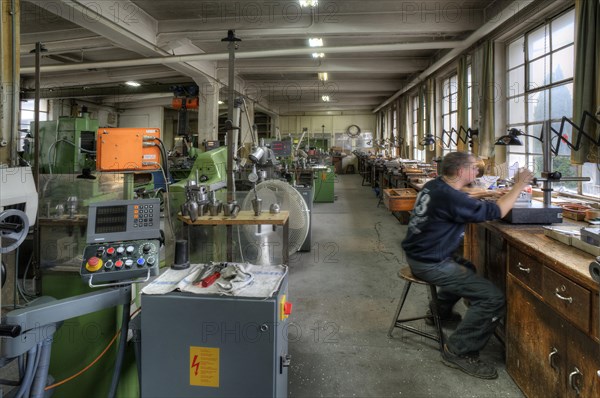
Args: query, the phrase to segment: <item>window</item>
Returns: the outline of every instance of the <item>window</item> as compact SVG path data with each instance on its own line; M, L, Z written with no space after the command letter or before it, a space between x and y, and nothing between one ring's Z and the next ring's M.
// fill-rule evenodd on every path
M541 137L543 121L550 121L554 129L559 130L561 117L565 116L572 119L574 58L574 10L570 10L552 19L548 22L511 41L506 48L507 58L507 108L508 128L516 128L531 136ZM596 164L587 164L582 167L572 166L570 160L571 150L563 143L558 154L552 157L552 171L559 171L564 176L592 176L592 182L582 184L582 189L578 190L578 182L561 181L552 185L553 190L577 194L598 195L600 174ZM543 167L543 158L542 143L538 139L531 137L521 137L522 146L507 146L509 169L516 170L516 163L520 167L525 166L533 170L536 176L540 178ZM558 136L545 131L543 139L551 137L552 146L556 147ZM566 129L561 132L563 137L572 142L572 129ZM580 115L576 115L574 122L579 123Z
M467 68L467 125L469 125L464 128L472 127L473 119L472 111L473 113L473 97L472 74L472 68L470 64Z
M459 126L457 125L458 107L458 75L455 73L442 81L442 128L449 134L453 127L458 130ZM451 137L454 141L453 143L450 135L446 135L441 137L443 141L443 154L456 151L457 147L456 143L457 139L456 133Z
M35 118L35 100L27 100L25 101L21 101L20 120L19 129L20 136L18 150L20 153L24 150L23 146L27 135L29 133L33 134L33 126L31 126ZM39 105L39 121L47 121L49 112L48 109L48 100L40 100Z
M414 160L425 161L425 151L421 148L418 132L418 125L419 103L419 98L417 94L411 98L412 122L412 148L413 156Z

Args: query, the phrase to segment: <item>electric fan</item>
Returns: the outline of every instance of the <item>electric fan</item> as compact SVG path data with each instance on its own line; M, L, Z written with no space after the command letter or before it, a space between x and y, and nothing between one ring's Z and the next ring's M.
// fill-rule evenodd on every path
M304 242L308 234L310 226L309 209L303 197L299 192L286 182L278 180L266 180L256 185L256 195L262 199L262 212L269 212L270 205L276 203L280 206L280 211L289 211L289 239L288 244L289 254L291 255L299 250ZM271 241L277 241L281 232L274 232L272 228L268 226L257 227L252 225L247 225L243 227L246 237L252 240ZM241 206L241 210L253 210L252 205L252 201L255 197L255 191L250 191L246 196Z

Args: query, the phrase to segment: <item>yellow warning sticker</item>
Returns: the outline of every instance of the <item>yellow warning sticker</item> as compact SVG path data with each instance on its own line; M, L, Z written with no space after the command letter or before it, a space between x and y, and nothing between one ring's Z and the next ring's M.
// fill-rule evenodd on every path
M220 348L200 347L190 346L190 385L208 387L219 387L220 352Z

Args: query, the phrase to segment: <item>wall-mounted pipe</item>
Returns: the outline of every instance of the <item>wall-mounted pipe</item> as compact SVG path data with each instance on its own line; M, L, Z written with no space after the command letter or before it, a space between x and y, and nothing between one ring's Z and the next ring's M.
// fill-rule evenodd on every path
M11 84L12 96L10 115L11 113L9 138L10 152L10 164L14 166L18 165L17 150L18 139L17 141L19 126L19 74L17 71L17 17L16 0L10 0L10 14L11 50L11 68L12 80Z

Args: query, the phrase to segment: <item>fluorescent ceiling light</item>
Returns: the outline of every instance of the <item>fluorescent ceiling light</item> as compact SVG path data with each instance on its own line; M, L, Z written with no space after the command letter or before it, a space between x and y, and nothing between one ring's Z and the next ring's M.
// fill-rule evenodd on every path
M135 81L128 81L124 83L126 84L126 85L134 87L139 87L141 84Z
M218 104L221 105L225 103L221 100L218 100Z
M328 79L328 73L326 72L319 72L318 75L318 79L321 81L327 81Z
M322 101L324 102L328 102L330 101L330 97L326 95L323 95L322 97Z
M312 47L321 47L323 46L323 42L322 38L309 38L309 46Z
M301 7L314 7L318 5L318 0L299 0L299 3Z
M316 59L317 58L322 58L326 55L323 53L318 53L314 52L316 53L312 53L312 57Z

